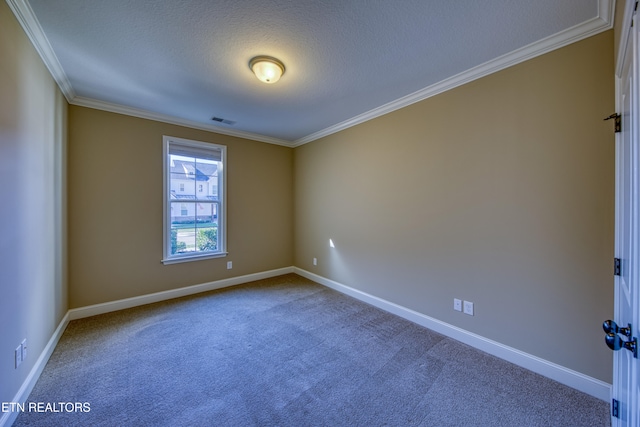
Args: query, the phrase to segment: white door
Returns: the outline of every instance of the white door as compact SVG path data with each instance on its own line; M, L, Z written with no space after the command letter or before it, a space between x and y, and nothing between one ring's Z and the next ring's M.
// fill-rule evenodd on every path
M615 296L614 321L617 326L608 336L608 344L618 349L614 353L614 371L612 397L612 427L640 427L640 379L640 362L633 350L633 340L638 338L640 325L638 313L640 308L639 275L639 245L640 241L639 216L639 153L638 104L639 86L638 23L634 22L627 28L629 32L624 55L623 65L618 81L617 102L621 119L621 130L616 139L616 228L615 257L620 259L620 272L615 277Z

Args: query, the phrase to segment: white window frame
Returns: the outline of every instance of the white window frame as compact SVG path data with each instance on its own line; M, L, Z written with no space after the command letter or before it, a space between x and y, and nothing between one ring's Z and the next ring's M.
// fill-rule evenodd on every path
M168 136L163 136L163 255L162 264L169 264L215 258L227 256L226 246L226 146L207 142L203 142ZM193 148L197 150L215 151L220 153L222 168L218 168L218 199L217 222L218 226L217 235L217 251L176 254L171 254L171 172L169 156L170 145L188 148Z

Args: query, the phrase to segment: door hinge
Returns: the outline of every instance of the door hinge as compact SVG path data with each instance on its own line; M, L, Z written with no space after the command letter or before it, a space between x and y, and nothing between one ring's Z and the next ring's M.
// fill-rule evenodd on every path
M614 258L614 275L616 276L620 276L621 274L621 259L617 258Z
M619 418L619 401L615 399L612 399L612 403L611 408L612 412L612 416L616 418Z
M621 115L617 113L613 113L615 114L612 114L608 117L604 119L605 121L608 120L614 119L615 121L615 133L617 133L621 132Z

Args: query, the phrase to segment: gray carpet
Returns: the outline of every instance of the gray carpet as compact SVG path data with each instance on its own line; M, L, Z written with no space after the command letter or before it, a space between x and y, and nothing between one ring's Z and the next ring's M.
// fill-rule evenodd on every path
M609 409L606 403L292 274L208 293L79 320L71 321L29 398L29 402L89 402L91 412L21 412L14 426L439 426L609 426Z

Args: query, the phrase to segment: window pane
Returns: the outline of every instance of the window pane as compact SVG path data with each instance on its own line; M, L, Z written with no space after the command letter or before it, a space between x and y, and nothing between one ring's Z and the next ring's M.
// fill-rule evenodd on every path
M197 229L196 240L196 250L202 252L211 251L215 251L219 250L218 243L217 204L218 203L197 203L195 207L196 213L196 225Z
M218 172L221 168L219 162L200 159L197 159L196 166L197 173L196 178L198 184L202 191L198 193L198 199L203 200L217 200L218 192Z
M196 230L194 224L171 224L171 255L194 252L196 247Z
M201 228L210 226L217 225L217 221L218 217L217 212L217 203L207 203L199 202L195 204L196 223L198 223L198 227Z
M208 226L202 227L198 227L196 237L196 250L202 252L210 251L214 251L218 250L218 229L217 225L209 224Z
M194 203L186 203L183 201L171 201L171 218L170 220L172 225L179 224L189 224L193 225L195 221L196 210Z
M171 170L170 181L171 193L179 199L195 199L195 192L196 160L197 159L171 155L170 158L170 166Z

